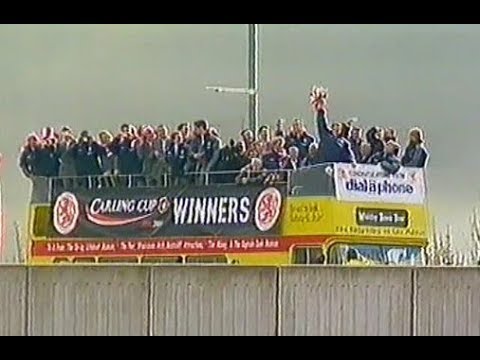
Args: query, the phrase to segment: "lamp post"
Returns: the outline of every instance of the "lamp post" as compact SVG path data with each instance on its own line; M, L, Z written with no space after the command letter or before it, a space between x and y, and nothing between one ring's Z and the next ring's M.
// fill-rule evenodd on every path
M259 24L248 24L248 88L255 90L254 94L249 94L249 126L256 136L258 132L259 104L258 88L259 82Z
M221 86L207 86L206 89L214 92L221 93L243 94L248 96L248 118L249 128L257 137L259 117L259 24L248 24L248 67L247 71L248 77L248 84L247 88L237 88Z

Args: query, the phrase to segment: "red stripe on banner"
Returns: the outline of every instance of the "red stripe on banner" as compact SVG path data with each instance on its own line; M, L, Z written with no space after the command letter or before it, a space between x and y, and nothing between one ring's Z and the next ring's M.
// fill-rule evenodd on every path
M154 255L158 256L167 255L210 255L258 253L287 252L294 245L308 245L319 244L325 241L326 237L288 237L281 238L277 237L251 238L210 238L188 239L134 240L100 241L92 240L75 240L35 241L32 246L32 257L71 256L143 256Z
M87 211L86 216L89 221L97 225L108 227L114 227L131 225L149 218L152 214L149 214L139 217L127 219L115 219L111 217L99 215L92 215Z

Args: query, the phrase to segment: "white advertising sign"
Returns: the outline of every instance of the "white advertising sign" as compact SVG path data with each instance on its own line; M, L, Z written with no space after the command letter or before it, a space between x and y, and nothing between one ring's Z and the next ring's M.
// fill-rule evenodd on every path
M424 204L426 195L424 170L416 168L402 168L396 175L389 175L384 172L380 166L369 165L335 164L334 172L336 193L337 199L341 201L358 202L375 202L390 203L413 204Z

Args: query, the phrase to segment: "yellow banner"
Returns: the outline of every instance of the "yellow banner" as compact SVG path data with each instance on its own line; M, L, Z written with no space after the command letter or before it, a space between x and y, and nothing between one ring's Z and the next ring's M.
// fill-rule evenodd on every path
M328 235L357 238L385 238L386 242L390 239L417 239L428 238L428 212L425 206L417 205L358 203L340 202L332 199L302 198L288 198L286 208L284 213L282 235L289 236L302 235L306 236L317 235Z
M286 205L282 221L282 236L289 236L312 235L331 235L334 233L333 214L334 202L330 200L318 200L318 198L303 198L287 198Z

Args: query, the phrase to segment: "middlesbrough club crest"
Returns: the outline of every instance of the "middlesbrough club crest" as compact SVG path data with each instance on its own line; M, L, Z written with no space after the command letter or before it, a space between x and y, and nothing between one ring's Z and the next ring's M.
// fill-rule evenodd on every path
M266 189L261 192L256 201L255 208L255 225L260 231L265 232L271 230L276 224L280 216L281 211L282 207L282 193L277 189L272 187Z
M54 206L53 213L53 223L55 228L58 233L64 236L71 234L77 226L80 215L79 203L75 195L71 193L63 193L58 197Z

